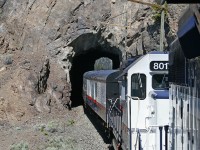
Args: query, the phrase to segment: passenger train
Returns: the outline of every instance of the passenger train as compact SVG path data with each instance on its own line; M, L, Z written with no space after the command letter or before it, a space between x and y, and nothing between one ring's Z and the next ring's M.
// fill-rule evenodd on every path
M107 128L111 129L117 146L123 149L147 149L151 150L160 149L157 145L164 146L165 142L164 141L165 134L161 135L163 140L160 140L160 132L159 128L163 128L163 132L164 134L164 128L168 128L169 122L169 104L168 81L168 53L154 51L140 57L136 57L130 65L122 71L118 70L103 70L86 72L83 76L83 94L85 106L90 108L107 124ZM167 130L165 132L167 135Z
M200 150L200 75L200 4L195 5L190 5L187 10L182 16L179 21L179 29L177 33L178 37L171 43L168 53L164 52L154 51L142 56L136 56L131 59L131 63L126 65L118 70L106 70L90 71L83 74L83 96L85 108L93 111L105 123L107 128L113 136L113 146L115 150L121 149L126 150Z

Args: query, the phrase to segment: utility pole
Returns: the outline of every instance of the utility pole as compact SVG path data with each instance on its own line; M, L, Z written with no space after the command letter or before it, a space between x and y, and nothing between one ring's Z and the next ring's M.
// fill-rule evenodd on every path
M160 36L160 51L163 51L164 49L164 36L165 32L164 27L164 18L165 14L164 16L164 10L162 10L161 13L161 23Z
M164 33L165 35L164 25L165 13L164 12L166 8L162 5L154 4L142 1L136 0L127 0L135 3L137 3L153 7L160 9L161 9L161 19L160 34L160 51L163 51L164 49L164 41L163 43L164 39Z

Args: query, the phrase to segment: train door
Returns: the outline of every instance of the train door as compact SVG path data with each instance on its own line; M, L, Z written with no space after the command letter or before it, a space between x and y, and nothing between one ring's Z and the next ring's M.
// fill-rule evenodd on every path
M120 81L119 82L119 87L120 99L120 103L122 107L122 148L124 149L128 149L126 148L130 149L129 138L129 136L127 135L130 135L128 128L128 112L127 97L126 98L127 92L127 83L126 76L124 76L124 79ZM128 132L129 134L127 134Z
M130 95L128 98L128 105L129 111L128 115L129 121L128 119L130 129L131 131L129 139L131 144L131 149L140 149L146 145L147 141L146 135L146 131L147 131L145 126L146 124L147 105L146 101L147 95L146 91L147 89L147 75L144 73L133 73L127 78L131 81L129 81L128 89L131 91L128 91L128 95Z

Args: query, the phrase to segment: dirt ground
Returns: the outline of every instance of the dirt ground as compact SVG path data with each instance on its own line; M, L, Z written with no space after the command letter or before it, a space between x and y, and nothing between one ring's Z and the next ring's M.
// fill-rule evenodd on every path
M86 115L82 106L76 107L69 110L65 108L59 98L66 94L59 92L64 90L59 86L61 81L53 78L54 76L53 72L55 72L57 76L60 71L52 61L51 63L51 73L47 89L44 93L38 94L35 89L35 81L37 81L37 76L43 63L39 61L37 61L40 57L30 55L26 56L20 52L16 52L12 59L14 60L11 64L7 65L2 62L0 57L0 150L107 150L109 145L109 141L105 138L104 131L101 127L101 123L88 115ZM59 91L52 91L51 84L56 85ZM67 83L63 82L64 86Z
M108 150L109 143L108 140L104 134L103 130L101 126L100 122L93 117L89 115L89 117L85 114L82 105L71 110L64 109L63 111L57 110L53 110L52 113L40 113L36 115L32 118L23 122L21 122L15 125L11 125L6 123L0 125L0 150Z

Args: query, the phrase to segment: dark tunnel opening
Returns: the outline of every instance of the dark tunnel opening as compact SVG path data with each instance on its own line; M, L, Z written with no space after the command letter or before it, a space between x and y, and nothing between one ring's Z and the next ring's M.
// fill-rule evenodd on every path
M109 53L104 51L102 51L95 49L91 49L84 52L78 54L73 57L72 66L71 70L70 71L70 77L72 92L71 90L71 95L72 107L76 107L83 104L82 92L83 76L84 73L91 70L94 70L94 65L96 60L102 57L106 57L110 58L113 62L113 69L115 69L119 68L120 63L119 56L118 54Z

